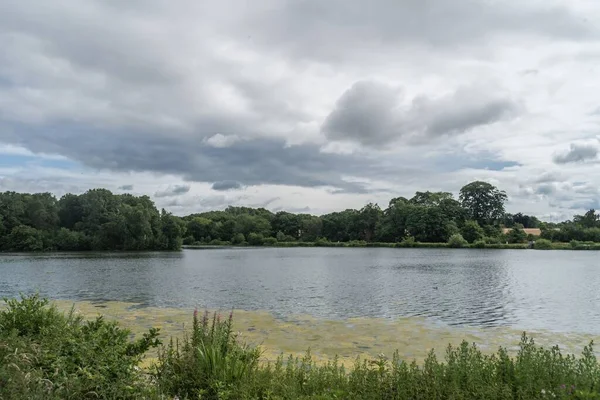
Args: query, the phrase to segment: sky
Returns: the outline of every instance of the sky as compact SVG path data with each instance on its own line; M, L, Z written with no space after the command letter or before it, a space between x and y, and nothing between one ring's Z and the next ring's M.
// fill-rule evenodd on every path
M151 196L158 206L181 215L234 205L319 214L376 203L385 208L391 198L427 190L457 193L462 186L476 179L490 182L508 193L507 211L532 214L549 221L561 221L590 208L600 208L600 72L600 3L596 0L269 0L258 1L136 0L3 0L0 23L0 191L79 193L98 186L120 193Z

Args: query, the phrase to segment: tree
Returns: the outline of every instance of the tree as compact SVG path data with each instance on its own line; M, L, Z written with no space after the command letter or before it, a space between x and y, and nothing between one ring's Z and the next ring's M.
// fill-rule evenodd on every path
M507 233L506 237L508 242L511 243L524 243L527 239L527 235L523 229L523 225L519 224L515 224L515 226Z
M600 227L600 215L598 215L594 209L591 209L583 215L578 215L574 216L573 221L574 223L579 225L585 228L589 228Z
M465 185L460 191L460 201L462 205L466 210L469 218L478 222L480 226L493 224L503 217L505 211L504 204L507 199L506 193L497 189L496 187L486 182L476 181Z
M245 243L246 241L245 237L242 233L238 233L234 235L231 240L231 243L235 245L240 245Z
M193 236L196 241L202 241L209 242L211 237L212 237L211 233L214 223L210 219L202 217L195 217L187 222L187 233Z
M416 192L414 197L408 201L412 204L421 206L430 207L439 206L443 200L453 200L453 195L448 192L433 192L427 191L425 192Z
M13 228L7 239L6 247L11 251L18 251L33 252L45 250L42 232L32 227L23 225L20 225Z
M263 235L258 233L253 232L248 235L248 243L253 246L260 246L262 245L264 241L264 237Z
M301 228L300 231L300 240L307 242L313 242L317 240L317 238L321 236L322 230L322 222L319 217L306 215L302 215L300 223Z
M476 221L470 220L466 221L460 231L464 239L471 243L481 239L484 237L484 231Z
M357 217L357 225L360 231L360 239L368 242L372 241L375 235L376 228L379 224L381 218L383 214L380 208L377 204L369 203L361 209Z

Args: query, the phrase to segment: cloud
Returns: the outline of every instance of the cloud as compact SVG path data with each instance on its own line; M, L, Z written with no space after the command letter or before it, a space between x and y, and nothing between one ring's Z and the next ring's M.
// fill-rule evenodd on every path
M582 162L589 160L593 160L597 158L599 151L599 147L597 143L571 143L569 150L557 153L553 157L553 161L558 164L564 164Z
M375 0L367 5L356 0L266 0L249 7L243 1L202 2L182 0L177 7L167 0L129 1L104 0L42 2L34 0L8 0L0 13L0 101L0 182L5 189L72 191L81 192L94 185L116 191L134 181L136 193L166 195L155 199L160 207L171 203L178 214L228 204L260 204L276 196L280 198L274 206L286 209L309 207L316 212L346 207L361 207L366 201L388 202L390 193L410 197L415 190L456 190L472 179L490 179L516 199L508 205L522 212L550 214L595 196L588 188L600 185L593 162L570 162L560 183L571 183L571 189L556 184L551 175L534 179L551 168L552 153L597 132L596 94L600 88L591 62L598 57L600 10L589 2L541 2L466 0L391 1ZM236 182L245 188L242 199L239 191L212 191L229 186L222 182ZM190 188L186 195L171 195L173 182ZM516 197L525 179L529 196ZM69 164L48 163L51 157Z
M204 140L207 145L218 148L223 148L228 147L232 145L241 139L236 135L223 135L219 133Z
M387 57L392 49L408 44L418 44L432 47L436 50L449 49L454 52L458 48L474 44L489 45L490 41L508 34L530 37L546 37L551 39L582 40L597 38L597 28L563 5L537 5L515 1L494 2L478 0L432 0L428 1L410 0L403 1L387 0L375 0L367 5L357 0L336 0L324 2L317 0L296 1L292 0L271 0L257 8L239 28L252 33L252 39L272 48L282 48L299 56L340 61L352 60L357 62L364 53Z
M437 136L459 134L474 128L515 116L519 109L518 104L510 99L483 88L460 88L450 94L434 98L424 95L417 96L408 104L403 104L400 90L396 87L373 81L360 81L353 84L338 100L334 109L326 118L321 131L331 140L353 141L368 146L379 147L404 137L413 141L426 141Z
M170 186L163 190L158 191L153 195L158 198L169 197L180 196L185 194L189 192L191 187L189 186L191 185L170 185Z
M119 186L118 189L121 190L125 191L129 191L133 190L134 186L135 185L130 184L126 184L126 185Z
M213 183L213 184L211 188L214 190L219 191L225 191L239 189L243 187L243 186L240 182L234 181L220 181Z

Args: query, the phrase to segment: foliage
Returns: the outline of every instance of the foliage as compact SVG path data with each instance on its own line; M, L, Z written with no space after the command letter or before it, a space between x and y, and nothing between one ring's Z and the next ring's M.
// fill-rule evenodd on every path
M168 346L159 352L159 362L154 372L156 382L161 392L182 398L198 398L219 399L226 393L232 394L239 384L245 380L249 380L250 375L257 370L260 353L258 349L249 347L238 342L232 329L233 313L229 313L229 318L223 321L216 312L210 319L207 310L200 321L196 310L194 314L191 335L185 337L182 342L171 340Z
M466 221L461 229L461 234L464 238L466 240L470 243L480 240L485 236L484 230L480 226L476 221L470 220Z
M486 182L476 181L465 185L460 191L460 200L462 205L467 211L469 217L477 222L481 225L486 225L491 224L500 219L504 216L504 203L507 199L506 193L498 189L494 186Z
M357 360L353 366L346 368L336 358L324 364L315 362L309 352L302 358L280 356L274 363L260 363L260 350L241 343L232 328L233 314L224 320L217 314L205 313L200 317L194 312L191 332L180 341L172 340L159 350L159 358L148 379L137 366L142 356L147 350L158 345L156 330L150 330L143 338L133 342L128 341L129 332L99 318L87 322L71 313L61 314L36 295L8 301L8 308L0 314L0 398L5 399L162 399L413 399L600 399L600 365L594 354L593 342L584 347L581 357L562 354L558 346L543 349L523 333L516 356L512 357L504 347L491 354L484 354L475 346L464 341L458 346L449 345L441 361L432 350L422 364L401 359L397 351L391 358L381 355L375 359Z
M486 243L485 240L481 239L474 241L471 246L474 248L484 248L486 247Z
M600 243L600 216L593 210L574 216L573 220L557 224L541 222L534 216L504 213L505 193L488 183L477 181L462 187L458 201L448 192L416 192L412 198L396 197L389 201L387 208L381 209L377 204L369 203L359 210L351 209L318 216L281 211L273 213L263 208L228 207L224 210L193 214L180 218L163 210L159 212L148 196L116 195L105 189L92 189L80 195L68 194L57 200L51 194L22 194L11 192L0 193L0 251L151 250L177 250L183 245L226 244L262 246L270 245L286 246L301 242L322 246L359 246L362 242L374 247L377 243L396 244L400 247L411 247L411 240L423 247L423 243L446 244L452 235L461 234L470 244L483 239L489 246L508 242L518 244L528 239L519 228L540 226L543 238L555 242L579 241ZM515 229L507 235L501 234L503 226ZM594 246L580 245L577 249L593 249Z
M151 391L137 366L148 349L159 346L158 329L152 329L136 342L129 342L130 332L119 327L117 323L107 322L101 317L87 322L72 312L67 315L60 313L53 307L48 307L48 301L35 296L6 300L7 308L0 313L0 399L77 399L90 398L113 399L140 398Z
M534 248L537 249L542 250L546 250L553 249L553 246L551 241L549 240L540 238L535 241Z
M454 248L460 248L464 247L468 245L468 243L462 236L462 235L457 233L451 236L448 241L448 246Z
M509 243L523 243L527 240L527 236L523 229L522 225L516 224L506 235L506 241Z
M32 194L9 192L0 193L0 251L48 251L55 250L66 251L89 250L175 250L180 248L184 232L180 219L165 212L160 214L148 196L136 197L128 194L116 195L105 189L94 189L80 195L67 194L58 200L48 193Z

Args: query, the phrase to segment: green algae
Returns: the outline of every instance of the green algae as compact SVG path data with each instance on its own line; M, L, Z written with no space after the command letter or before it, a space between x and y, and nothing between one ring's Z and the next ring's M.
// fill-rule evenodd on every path
M464 340L477 344L482 351L492 353L502 346L514 354L518 347L522 331L505 327L483 328L445 326L433 323L424 318L414 317L392 319L376 318L353 318L342 320L330 320L304 315L294 315L282 320L265 311L234 310L234 330L238 332L241 340L249 344L262 347L264 361L273 361L281 353L302 356L309 348L316 361L327 361L337 355L342 363L349 365L359 356L363 358L372 358L382 354L390 357L396 349L402 359L422 361L433 348L441 356L449 344L458 345ZM136 336L152 327L160 327L163 340L173 337L182 337L192 321L193 309L178 308L142 307L138 304L117 301L99 302L57 300L53 303L60 309L67 311L72 307L87 318L103 315L106 319L117 320ZM590 334L541 331L527 331L528 335L534 337L537 343L544 346L559 344L562 350L567 353L579 352L582 347L598 337ZM229 311L222 311L222 318L228 318Z

